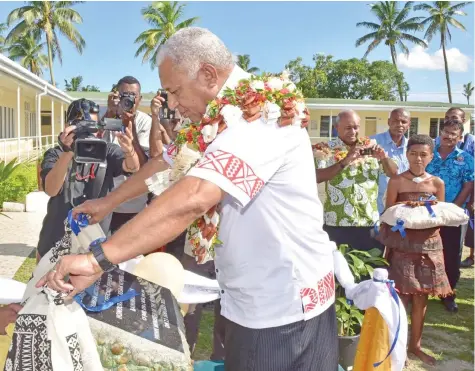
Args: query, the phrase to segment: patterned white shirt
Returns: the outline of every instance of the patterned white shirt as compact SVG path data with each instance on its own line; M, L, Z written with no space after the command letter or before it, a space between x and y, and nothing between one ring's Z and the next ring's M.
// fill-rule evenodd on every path
M186 175L202 178L214 183L228 194L222 202L219 238L224 245L216 247L215 261L217 277L221 290L222 315L237 324L250 328L270 328L313 318L331 306L335 299L334 288L333 257L332 252L336 247L323 230L323 208L317 194L317 187L311 143L307 131L297 126L280 127L276 124L267 124L262 118L250 123L241 118L232 123L209 145L204 158ZM236 66L224 87L235 88L239 80L250 77L247 73Z

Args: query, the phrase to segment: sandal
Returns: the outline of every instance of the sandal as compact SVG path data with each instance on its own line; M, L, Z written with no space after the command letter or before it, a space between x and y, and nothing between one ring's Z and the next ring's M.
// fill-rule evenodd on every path
M473 257L468 257L463 261L461 262L460 267L463 268L469 268L473 266L475 262Z

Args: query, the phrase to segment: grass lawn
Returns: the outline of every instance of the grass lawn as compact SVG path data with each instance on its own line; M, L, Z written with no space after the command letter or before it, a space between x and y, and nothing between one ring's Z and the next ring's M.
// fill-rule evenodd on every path
M434 367L425 366L418 360L411 358L408 371L434 370L441 371L473 371L474 365L474 268L469 269L462 269L462 274L457 289L459 312L455 314L449 314L437 299L430 300L423 337L423 348L438 360L438 365ZM212 348L213 310L204 310L201 322L200 335L194 356L196 360L208 359ZM27 282L35 265L35 257L30 254L13 278L23 282ZM10 336L0 336L0 370L3 370L4 359L10 342Z

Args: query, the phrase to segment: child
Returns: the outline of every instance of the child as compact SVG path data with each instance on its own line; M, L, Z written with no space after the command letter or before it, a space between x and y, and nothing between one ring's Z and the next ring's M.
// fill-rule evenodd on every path
M398 231L393 232L388 224L381 224L380 233L376 238L386 246L388 253L387 257L390 263L389 276L394 281L405 307L412 301L411 320L411 332L408 350L427 364L434 365L436 360L421 350L421 340L428 299L428 295L444 297L452 293L445 271L442 243L438 228L416 230L406 229L406 235L404 239ZM424 201L434 196L441 202L445 200L445 189L444 182L439 178L426 173L425 169L432 159L434 147L433 141L428 135L414 135L409 139L407 147L407 156L410 169L390 179L388 186L386 198L386 209L400 202L409 201Z

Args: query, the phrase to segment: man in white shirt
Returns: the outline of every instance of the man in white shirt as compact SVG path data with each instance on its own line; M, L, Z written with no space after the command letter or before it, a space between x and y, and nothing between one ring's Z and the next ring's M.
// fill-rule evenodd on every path
M113 92L109 94L107 111L104 117L115 118L122 118L124 125L131 127L134 137L134 150L139 156L141 166L146 163L149 149L149 138L152 122L152 118L147 114L138 110L141 100L141 86L139 81L135 78L131 76L125 76L119 80L116 86L117 91ZM147 195L142 195L118 206L113 212L110 227L111 233L115 233L118 229L145 208L147 201ZM128 178L125 175L114 178L114 188L117 188ZM108 139L114 143L118 142L115 133L109 132ZM130 108L124 107L127 96L133 104Z
M283 127L268 123L264 116L249 123L241 117L227 126L208 147L203 157L187 175L158 197L141 213L100 246L104 259L90 255L64 257L59 265L40 282L59 291L80 290L90 286L103 272L101 266L118 263L147 252L173 239L198 218L220 202L221 206L219 238L224 244L216 248L216 274L221 290L222 315L226 318L225 341L226 371L251 371L336 370L338 366L338 349L333 266L333 252L336 247L323 230L323 209L318 198L313 156L308 132L297 125ZM179 30L159 49L158 64L162 86L169 91L169 106L196 122L201 120L207 109L208 102L221 95L225 88L235 89L241 79L250 78L249 74L233 64L232 54L214 34L204 29L193 27ZM79 208L74 212L93 213L91 221L104 212L99 210ZM69 273L72 284L65 283L64 278ZM109 199L123 197L125 191ZM137 179L148 171L145 167ZM107 210L107 200L102 205Z

